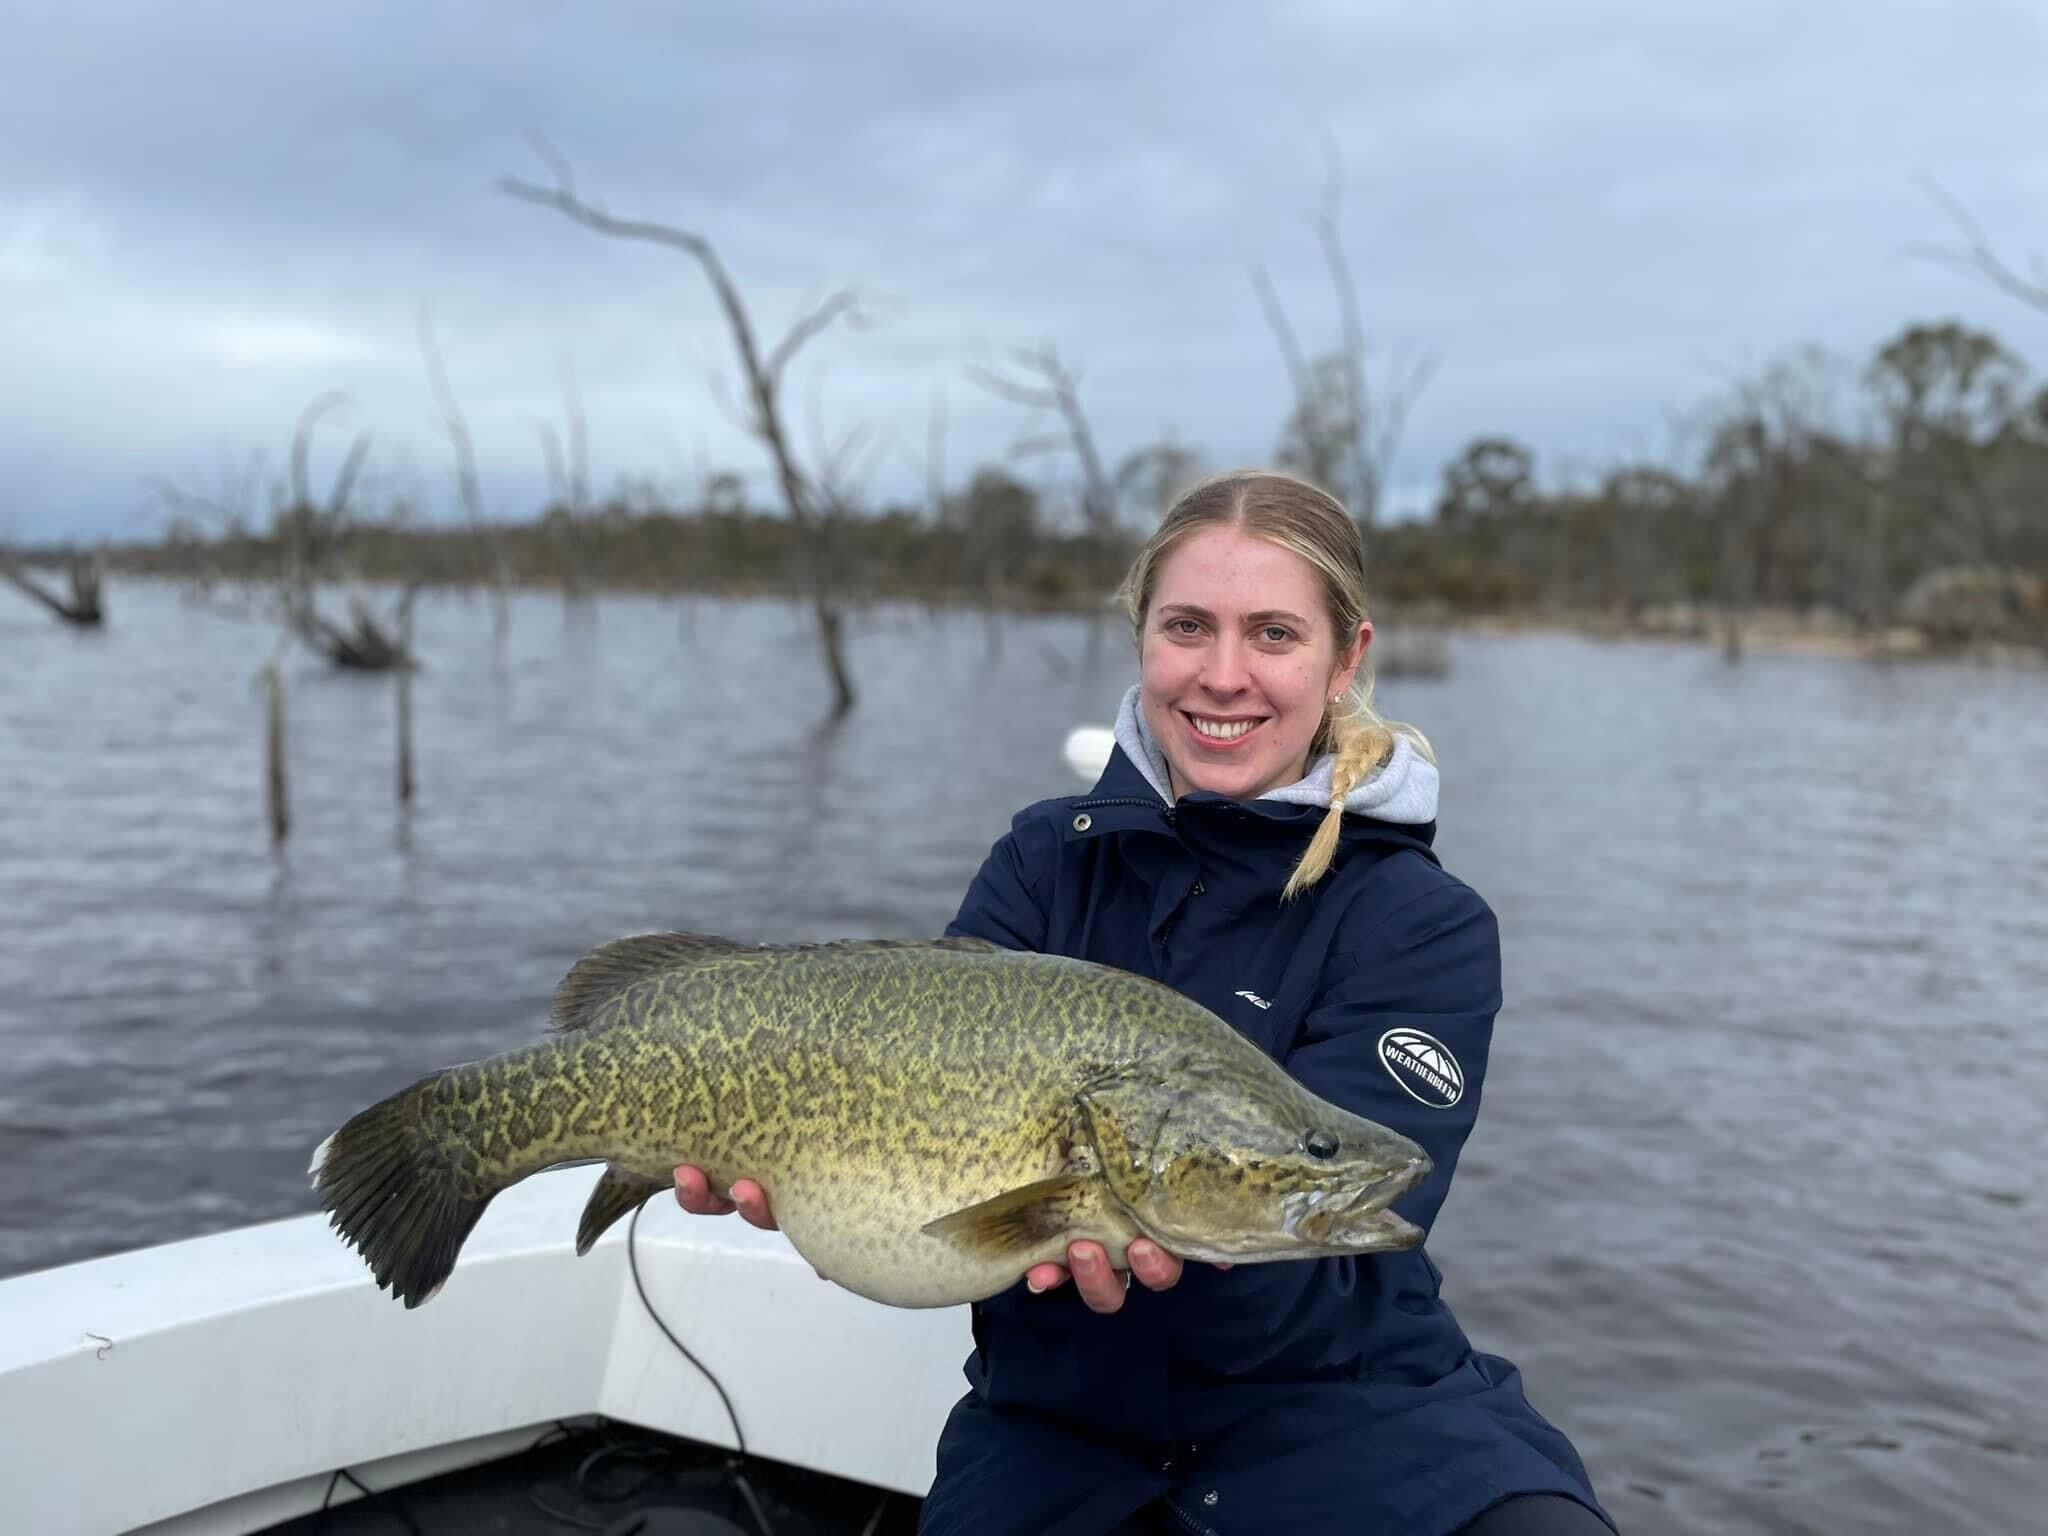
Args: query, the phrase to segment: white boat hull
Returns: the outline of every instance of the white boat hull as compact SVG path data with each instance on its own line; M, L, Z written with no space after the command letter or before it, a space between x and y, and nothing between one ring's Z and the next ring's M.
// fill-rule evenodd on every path
M0 1424L6 1425L0 1530L67 1536L149 1529L156 1536L224 1536L258 1529L319 1507L340 1466L376 1489L520 1450L555 1421L595 1415L711 1444L732 1446L732 1428L716 1392L648 1318L628 1272L624 1221L581 1260L572 1253L577 1216L599 1169L577 1168L540 1175L499 1196L472 1235L446 1288L411 1312L375 1288L362 1261L316 1216L295 1218L0 1281ZM972 1345L966 1308L921 1312L883 1307L821 1280L783 1238L731 1219L691 1218L657 1198L639 1223L639 1267L654 1307L731 1394L751 1453L920 1497L929 1487L943 1418L965 1388L959 1369Z

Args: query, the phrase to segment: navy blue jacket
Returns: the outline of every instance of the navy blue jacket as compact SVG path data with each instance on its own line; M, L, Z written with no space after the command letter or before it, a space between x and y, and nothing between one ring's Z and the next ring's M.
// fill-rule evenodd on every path
M1154 1498L1168 1497L1186 1529L1221 1536L1373 1532L1444 1536L1515 1492L1556 1492L1599 1508L1572 1445L1528 1404L1511 1363L1473 1350L1439 1294L1440 1274L1421 1247L1393 1254L1217 1267L1190 1262L1177 1286L1158 1294L1133 1284L1119 1314L1096 1316L1069 1285L1037 1296L1018 1286L974 1307L968 1393L948 1419L920 1530L933 1535L1101 1536ZM1170 807L1119 747L1093 792L1029 806L992 850L948 930L1013 948L1081 957L1159 979L1222 1015L1320 1096L1413 1137L1432 1155L1433 1175L1394 1208L1427 1231L1442 1203L1479 1104L1492 1023L1501 1002L1498 928L1485 902L1441 868L1430 846L1435 825L1399 826L1348 813L1333 870L1313 891L1283 906L1277 895L1324 813L1314 807L1196 793Z

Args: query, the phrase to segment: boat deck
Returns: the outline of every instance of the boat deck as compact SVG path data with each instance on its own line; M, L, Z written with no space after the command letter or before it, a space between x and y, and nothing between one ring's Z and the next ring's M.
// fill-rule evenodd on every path
M365 1495L337 1472L330 1507L266 1528L261 1536L438 1536L442 1533L489 1533L493 1536L560 1536L566 1532L607 1532L622 1536L913 1536L921 1501L908 1495L761 1458L736 1464L728 1450L599 1419L557 1426L526 1450L469 1468Z

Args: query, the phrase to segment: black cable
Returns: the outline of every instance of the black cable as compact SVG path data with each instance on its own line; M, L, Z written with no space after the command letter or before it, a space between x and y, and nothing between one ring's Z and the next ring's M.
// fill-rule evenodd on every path
M719 1378L687 1348L654 1307L643 1282L637 1259L637 1226L645 1203L635 1207L629 1223L627 1242L629 1267L636 1291L648 1315L676 1349L709 1381L724 1406L733 1430L736 1450L727 1461L727 1471L747 1506L762 1536L774 1536L773 1529L744 1471L743 1463L747 1453L743 1430L731 1400Z
M718 1377L687 1348L655 1309L644 1285L637 1260L637 1225L645 1205L634 1208L628 1231L628 1254L630 1271L638 1295L648 1315L676 1349L710 1382L724 1406L734 1433L737 1455L744 1458L747 1454L743 1431L730 1398Z
M325 1516L331 1511L334 1495L340 1483L345 1480L367 1501L376 1501L379 1512L386 1514L398 1522L413 1536L425 1536L424 1531L410 1512L386 1490L374 1490L368 1487L347 1468L336 1468L332 1475L318 1512L324 1517L319 1523L323 1529L327 1524Z

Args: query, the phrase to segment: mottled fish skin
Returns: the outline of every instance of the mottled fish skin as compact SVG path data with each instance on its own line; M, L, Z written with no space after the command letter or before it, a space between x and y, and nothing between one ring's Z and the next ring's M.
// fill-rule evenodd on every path
M1253 1260L1406 1246L1420 1235L1379 1208L1426 1174L1428 1161L1414 1143L1315 1098L1219 1017L1158 982L1079 960L1014 952L970 940L886 941L752 948L688 936L655 936L597 950L563 985L563 1029L540 1042L439 1074L365 1112L323 1147L313 1174L336 1224L410 1306L432 1294L483 1204L513 1182L556 1164L597 1158L660 1189L685 1162L704 1168L714 1188L757 1179L787 1237L823 1276L881 1303L917 1307L955 1304L995 1294L1081 1236L1099 1239L1116 1259L1140 1232L1187 1256ZM1320 1127L1343 1142L1339 1157L1303 1152L1305 1131ZM405 1194L405 1181L441 1178L447 1187L434 1196ZM1002 1213L972 1209L1030 1187ZM1362 1216L1331 1240L1332 1212Z

